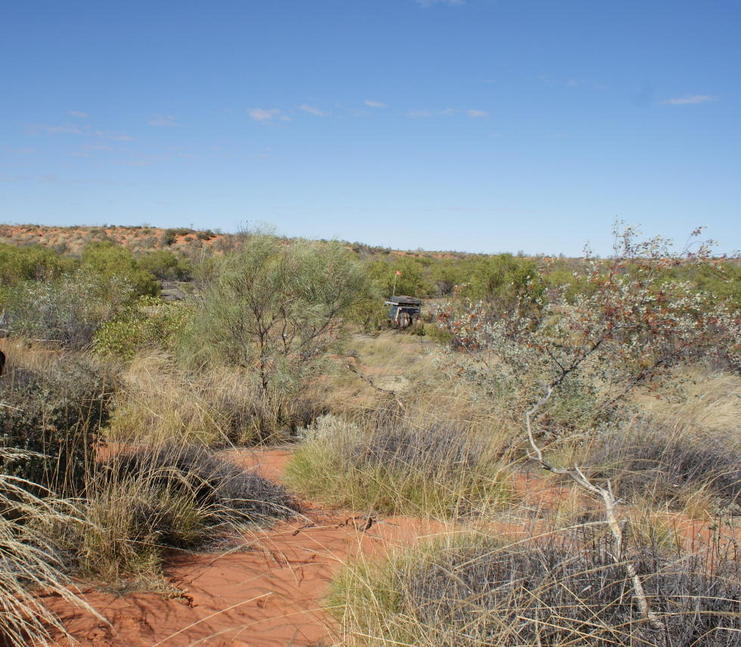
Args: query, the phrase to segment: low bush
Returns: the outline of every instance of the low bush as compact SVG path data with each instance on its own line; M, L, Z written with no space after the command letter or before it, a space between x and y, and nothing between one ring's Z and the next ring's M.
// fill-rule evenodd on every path
M126 248L111 241L88 243L83 250L81 258L81 267L89 271L101 279L108 280L115 278L124 281L133 288L135 294L155 296L159 294L160 286L154 275L145 268L141 267L131 250Z
M649 419L639 420L627 429L623 428L602 436L594 442L584 462L595 470L598 476L611 478L614 486L621 496L632 497L651 496L655 501L681 505L699 491L706 491L722 505L737 509L741 501L741 465L738 458L741 453L741 440L731 430L728 434L708 433L680 424L658 423Z
M10 331L16 335L53 342L67 348L80 349L87 347L101 324L113 318L123 310L135 296L134 288L123 279L116 277L104 279L86 270L81 270L52 281L24 283L8 293L5 305Z
M131 361L137 352L157 350L173 351L177 345L179 336L187 322L189 311L187 307L178 303L167 303L151 297L141 297L137 303L126 309L116 318L101 325L95 333L93 341L93 348L99 355L116 357Z
M191 278L193 269L190 261L185 257L181 255L177 255L169 250L155 250L140 255L137 259L139 268L148 272L156 278L160 280L179 281L186 281Z
M298 507L284 488L217 456L202 446L177 443L167 443L159 446L144 446L134 451L116 454L98 466L97 475L88 483L88 498L81 511L87 523L64 529L61 542L69 554L77 570L88 576L112 582L128 578L150 578L159 574L163 553L168 548L192 548L204 545L246 524L260 523L291 516Z
M490 538L464 536L445 540L398 555L383 563L349 565L336 581L330 607L341 618L348 633L364 645L412 644L427 647L516 647L541 645L582 647L651 645L657 647L730 647L737 644L741 621L739 565L731 547L714 546L712 554L667 556L645 546L632 551L652 608L664 626L654 630L638 611L624 564L616 563L611 555L614 548L605 539L588 541L561 535L509 545Z
M321 417L306 433L306 442L298 448L287 468L287 482L301 492L336 505L350 505L357 509L369 509L392 514L422 514L441 517L452 517L470 514L507 501L510 493L501 465L490 444L485 438L466 433L464 429L454 424L429 424L416 426L403 416L385 411L357 424L330 416Z
M40 520L46 527L49 523L72 525L79 521L70 514L70 507L51 497L39 498L29 491L26 483L0 472L0 572L0 643L5 647L25 647L29 645L45 644L52 636L68 635L61 620L47 608L37 593L41 589L48 594L61 597L73 605L85 607L89 612L96 613L73 593L70 580L64 575L64 564L47 539L37 531ZM0 448L0 461L7 463L28 458L28 453ZM15 510L14 516L6 514L9 509Z
M109 419L113 387L112 377L97 365L80 357L63 355L48 358L44 364L26 367L16 363L16 353L11 353L5 372L0 378L0 447L22 450L26 452L11 458L0 458L0 470L8 475L19 477L63 493L77 493L82 487L86 470L93 458L93 447L99 430Z

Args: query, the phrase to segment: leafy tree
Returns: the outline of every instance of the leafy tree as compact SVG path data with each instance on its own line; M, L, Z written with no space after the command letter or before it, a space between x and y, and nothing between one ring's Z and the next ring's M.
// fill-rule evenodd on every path
M299 389L302 381L341 330L343 314L365 295L369 286L360 266L349 251L336 244L286 243L268 235L255 235L248 238L239 251L224 258L218 272L213 273L183 350L194 362L214 360L255 370L263 396L269 400Z

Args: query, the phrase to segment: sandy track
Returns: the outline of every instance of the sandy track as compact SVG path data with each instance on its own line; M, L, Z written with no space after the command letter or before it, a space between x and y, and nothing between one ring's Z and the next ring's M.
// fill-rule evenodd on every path
M279 523L270 528L257 530L245 538L246 546L237 552L223 553L172 554L167 561L166 578L182 592L181 596L168 598L155 593L115 594L84 588L83 598L109 621L109 626L84 610L72 607L58 598L48 598L47 603L61 618L71 635L84 647L183 647L193 645L213 647L262 647L326 645L335 642L337 625L322 607L330 580L344 562L360 555L371 555L413 542L423 536L444 532L447 527L437 522L406 517L392 517L369 521L366 517L334 511L328 512L309 507L303 517ZM290 455L287 449L238 453L231 458L247 467L256 468L268 478L278 479Z

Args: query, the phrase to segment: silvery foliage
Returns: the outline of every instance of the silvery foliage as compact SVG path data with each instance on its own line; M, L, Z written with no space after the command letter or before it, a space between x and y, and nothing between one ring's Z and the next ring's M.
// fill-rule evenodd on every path
M627 227L616 232L616 254L607 262L587 256L585 272L588 289L568 300L565 288L556 290L534 308L515 308L506 316L496 319L486 302L469 302L459 309L449 306L438 313L459 346L468 352L460 370L476 381L495 389L497 384L509 383L524 391L530 404L536 403L549 389L557 395L571 388L581 389L595 411L614 407L639 383L658 383L670 368L682 362L720 354L725 362L740 366L739 347L741 320L738 314L688 282L668 279L662 271L681 263L711 262L711 241L701 243L696 250L675 254L666 238L656 238L639 243L635 229Z
M53 341L70 348L82 348L87 346L101 323L111 318L135 297L134 289L129 282L119 276L104 280L90 272L82 270L53 281L30 282L20 287L12 297L8 306L8 316L12 333L27 337Z

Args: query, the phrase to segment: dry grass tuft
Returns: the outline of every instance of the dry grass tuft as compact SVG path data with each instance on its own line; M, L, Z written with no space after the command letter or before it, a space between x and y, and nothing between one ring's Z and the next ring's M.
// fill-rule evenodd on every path
M669 556L647 546L635 548L629 557L637 563L653 608L664 624L661 630L652 629L636 610L624 566L613 559L611 543L601 536L582 537L560 533L508 545L486 536L455 536L398 554L385 562L349 565L336 581L330 603L354 645L416 645L422 647L505 647L568 646L578 647L650 645L664 647L730 647L736 645L741 624L739 564L731 546L714 545L706 554Z
M509 500L511 493L506 475L495 450L484 436L469 433L461 426L450 421L446 423L413 421L407 415L396 411L383 410L357 423L330 416L321 418L306 432L307 440L296 452L287 469L287 482L302 493L336 505L347 505L360 509L396 514L411 514L444 518L466 516L499 506Z
M52 636L67 635L63 623L44 605L38 593L62 597L73 605L83 607L91 613L98 614L76 595L70 581L64 573L64 565L53 545L37 528L51 524L77 525L82 522L74 515L74 509L64 501L56 498L49 492L42 498L30 493L30 489L38 491L38 485L19 478L0 473L0 594L0 644L10 647L24 647L31 644L46 644ZM2 448L0 456L6 459L16 458L23 452Z
M290 435L290 429L281 428L279 421L286 417L294 417L299 425L308 423L314 415L311 405L299 399L269 402L261 395L253 374L237 368L215 368L196 373L189 373L176 368L170 359L164 355L150 354L135 358L123 375L123 385L107 436L110 440L127 442L140 441L155 443L176 439L188 442L200 442L215 446L234 444L246 445L284 440Z

